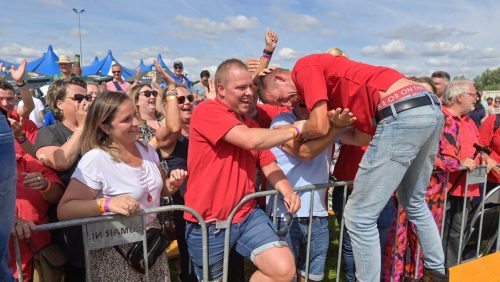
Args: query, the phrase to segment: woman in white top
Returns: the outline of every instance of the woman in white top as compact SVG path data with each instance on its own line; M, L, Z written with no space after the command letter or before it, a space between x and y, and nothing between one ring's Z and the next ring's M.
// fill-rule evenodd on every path
M58 216L60 220L66 220L100 215L104 212L112 212L128 216L134 214L140 209L158 207L161 195L170 195L176 191L186 177L186 170L173 170L168 180L159 165L159 157L151 146L138 141L139 134L138 129L139 123L134 112L134 105L126 94L117 92L105 92L92 103L85 121L81 142L83 156L76 169L69 185L58 206ZM91 252L90 266L92 281L118 280L125 281L141 281L142 275L131 268L113 247ZM150 276L153 280L170 281L166 256L162 255L150 270ZM158 226L155 214L146 216L146 225L151 226ZM129 246L121 246L126 254Z

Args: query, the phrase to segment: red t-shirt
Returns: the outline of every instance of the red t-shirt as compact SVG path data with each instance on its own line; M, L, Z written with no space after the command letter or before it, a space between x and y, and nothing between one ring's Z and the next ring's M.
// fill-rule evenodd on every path
M479 131L480 133L479 140L481 144L489 147L492 151L490 157L494 159L498 163L500 163L500 130L494 130L494 124L496 119L496 115L491 115L483 122ZM493 171L492 169L488 175L488 181L494 183L500 183L500 174Z
M320 101L324 100L328 101L328 110L336 108L349 108L358 119L353 126L366 133L373 134L374 129L373 122L376 112L376 107L380 100L379 91L386 91L394 82L406 76L390 68L373 66L353 61L341 56L335 56L328 54L314 54L302 58L298 60L294 67L291 75L299 93L304 99L308 109L311 111L315 104Z
M22 129L27 138L30 142L34 144L35 142L38 131L38 128L34 122L28 119L23 119L23 127ZM21 145L15 139L15 150L16 154L22 155L25 154L24 150L23 150ZM10 117L11 118L19 122L20 118L17 112L15 110L11 112Z
M190 125L190 137L188 153L188 178L185 196L185 204L195 210L206 220L214 219L225 220L231 211L243 197L255 191L255 181L257 166L263 167L276 160L274 156L269 150L246 150L222 140L227 132L235 126L243 124L252 127L259 127L255 121L245 116L240 120L236 114L218 100L206 101L197 106L193 113ZM255 208L255 200L249 200L239 209L234 218L233 223L238 223ZM197 222L196 218L187 212L183 215L186 220Z
M258 124L259 124L261 128L269 128L273 119L278 115L284 112L290 112L290 108L286 107L267 104L257 104L256 107L258 114L258 119L256 120Z
M338 158L335 164L333 174L337 180L342 181L349 181L354 179L359 167L359 163L361 162L362 158L368 147L366 146L362 147L345 144L341 146Z
M31 221L36 225L49 223L48 211L49 203L44 200L40 191L28 188L23 186L24 177L23 172L32 173L39 172L52 183L56 183L62 186L62 182L54 171L44 165L39 161L27 154L21 155L17 154L17 168L18 176L16 186L16 216L21 219ZM33 232L30 239L32 245L28 246L24 240L19 240L20 245L23 273L24 280L32 280L32 266L33 251L37 251L48 245L51 239L50 234L47 230L42 232ZM15 262L14 256L12 256L9 265L13 270L16 278L17 276L17 268ZM14 254L13 242L10 241L10 253Z

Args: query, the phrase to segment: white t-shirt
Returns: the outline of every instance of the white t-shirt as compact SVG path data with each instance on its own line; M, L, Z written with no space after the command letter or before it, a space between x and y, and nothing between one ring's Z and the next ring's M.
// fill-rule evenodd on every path
M35 123L35 125L39 128L43 126L43 121L40 116L40 111L44 111L44 106L41 100L37 98L33 97L32 96L34 103L35 107L33 111L30 113L29 118L31 120ZM24 105L23 101L22 100L18 102L18 107L20 107Z
M115 162L108 153L99 149L94 149L86 153L79 162L77 168L71 177L78 180L90 188L99 191L97 197L113 197L125 194L130 195L138 201L141 209L157 207L160 205L161 192L164 185L161 176L159 168L160 163L158 155L151 146L147 143L147 149L137 141L136 145L143 159L143 164L139 167L132 167L122 162ZM150 223L156 218L155 214L146 215L146 223ZM148 194L152 197L148 200Z

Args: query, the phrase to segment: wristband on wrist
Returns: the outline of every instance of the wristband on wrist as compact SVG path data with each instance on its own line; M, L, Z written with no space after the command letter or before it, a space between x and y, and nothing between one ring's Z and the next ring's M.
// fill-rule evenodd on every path
M20 88L26 85L27 84L23 81L25 80L21 81L21 82L19 85L16 81L16 85L19 89Z
M271 59L272 57L273 56L265 53L263 53L262 56L263 57L267 59Z
M265 49L263 49L263 53L271 56L273 55L273 51L269 51Z
M83 129L78 127L74 129L76 130L74 131L78 131L83 132Z
M24 133L21 135L14 138L21 144L27 141L26 135Z
M166 96L176 96L178 95L176 90L170 90L166 91Z
M106 212L104 207L105 203L105 200L107 200L103 198L99 200L99 212L102 214Z
M296 139L300 134L300 130L296 127L292 127L294 128L289 128L289 129L292 133L292 139Z
M111 197L110 199L109 197L105 199L104 207L104 211L106 212L110 212L110 208L109 207L111 199Z

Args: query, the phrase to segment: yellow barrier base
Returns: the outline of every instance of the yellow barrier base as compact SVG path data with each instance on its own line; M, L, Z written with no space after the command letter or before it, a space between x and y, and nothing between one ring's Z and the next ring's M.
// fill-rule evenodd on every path
M167 255L169 259L178 257L179 255L178 243L177 240L173 240L175 241L171 241L169 247L166 249Z
M500 252L496 252L496 253L456 266L450 268L450 282L464 282L468 281L481 282L500 282Z

